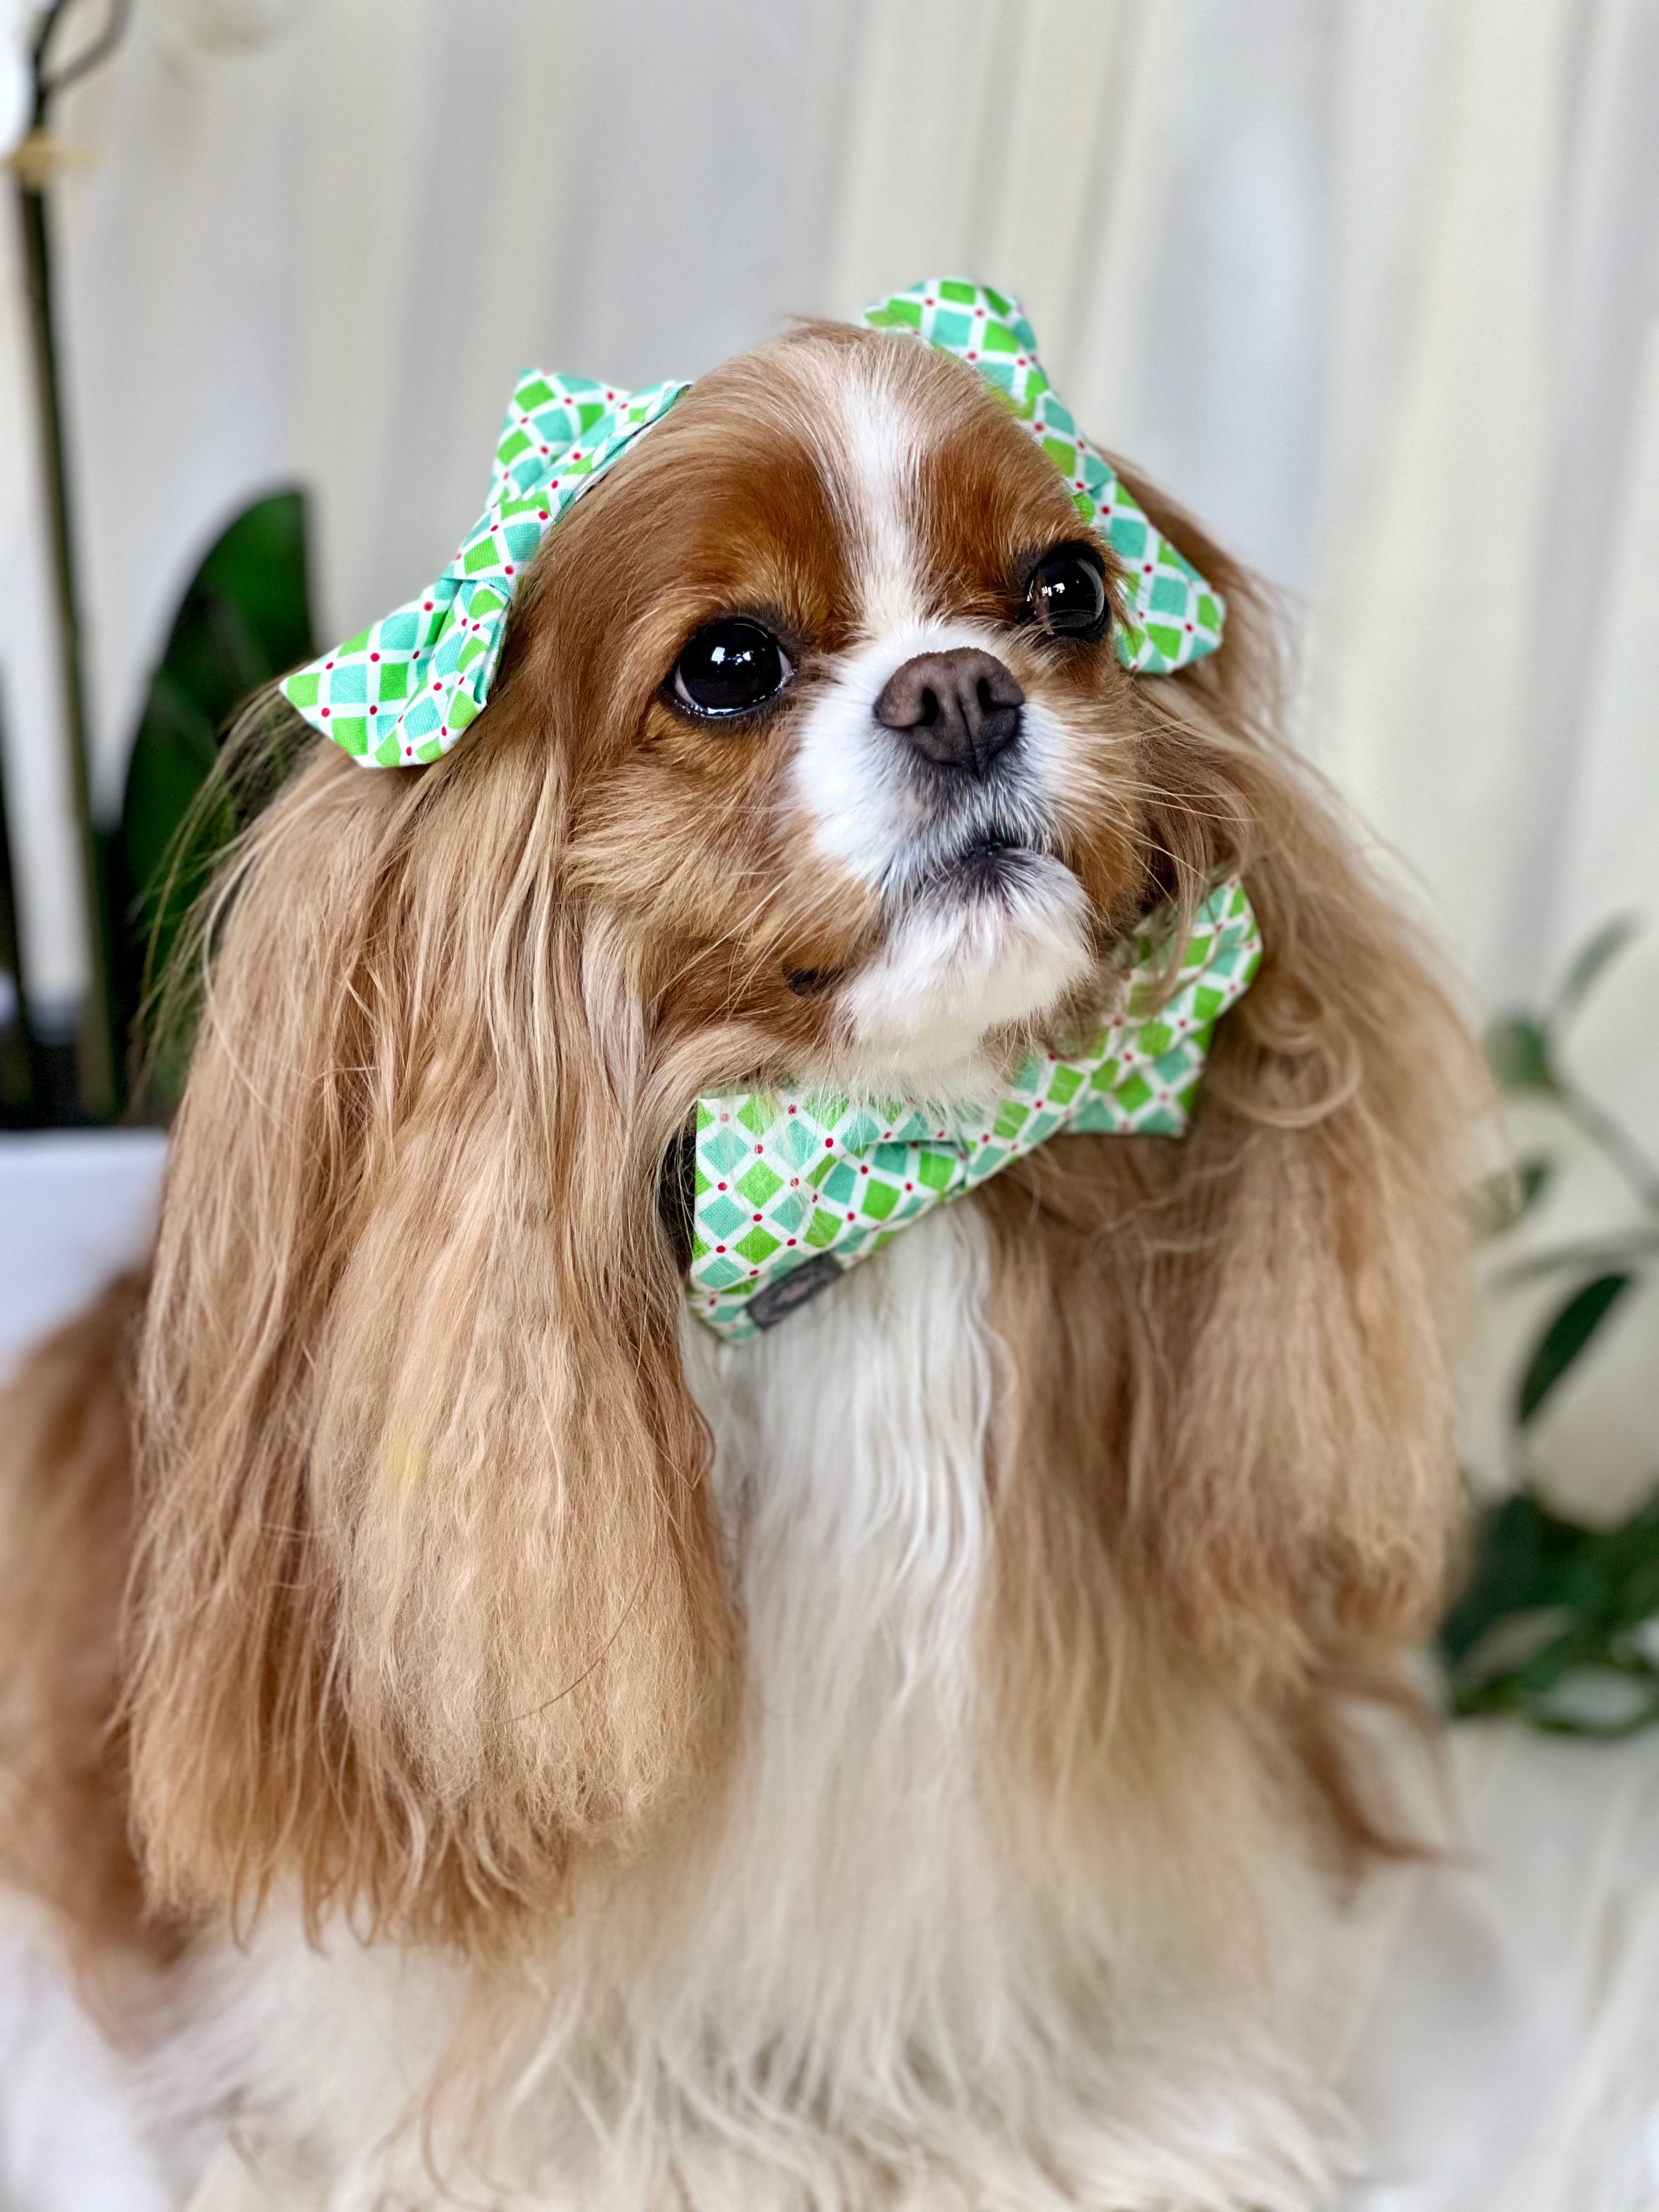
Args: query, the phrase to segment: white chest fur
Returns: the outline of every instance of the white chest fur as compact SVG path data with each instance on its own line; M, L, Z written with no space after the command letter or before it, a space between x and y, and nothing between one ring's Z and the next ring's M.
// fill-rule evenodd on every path
M902 1236L885 1255L763 1339L699 1361L696 1388L717 1437L716 1478L749 1655L750 1697L741 1778L706 1904L707 1966L737 1995L744 2034L799 2039L799 2063L842 2070L850 2049L860 2051L873 2094L927 2014L954 2015L985 1968L975 1949L995 1938L996 1902L975 1814L975 1648L988 1528L985 1465L993 1384L984 1248L973 1216L959 1210Z
M687 1367L716 1442L714 1479L750 1666L743 1747L725 1819L702 1845L632 1873L578 1916L536 2002L514 2007L494 2041L485 2201L550 2212L857 2212L878 2205L1300 2212L1327 2201L1322 2100L1228 2004L1208 2018L1177 1996L1150 2006L1134 1899L1091 1895L1014 1857L987 1810L987 1736L977 1662L990 1526L986 1455L999 1353L988 1316L988 1251L973 1207L941 1212L758 1342L731 1348L688 1322ZM436 2203L404 2114L459 2015L464 1992L448 1969L337 1942L319 1957L273 1923L249 1954L210 1962L199 2025L172 2046L166 2064L173 2095L233 2083L262 2138L291 2143L330 2208Z

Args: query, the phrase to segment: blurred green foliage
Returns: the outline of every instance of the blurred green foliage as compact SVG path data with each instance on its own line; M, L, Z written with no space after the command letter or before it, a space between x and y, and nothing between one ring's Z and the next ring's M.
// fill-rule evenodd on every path
M239 825L231 792L211 776L221 741L241 706L276 677L314 653L307 572L306 501L301 490L283 490L258 500L234 519L211 548L186 590L150 684L143 716L131 750L120 823L107 852L117 934L112 966L121 1030L131 1056L141 1043L148 998L166 968L185 915ZM149 1071L153 1100L163 1107L177 1098L183 1072L179 1051L162 1046Z
M1561 1048L1564 1031L1637 925L1621 917L1589 945L1542 1016L1509 1015L1494 1023L1486 1040L1489 1061L1505 1093L1547 1097L1571 1126L1614 1169L1630 1197L1626 1219L1608 1234L1531 1254L1495 1275L1488 1291L1545 1280L1559 1281L1562 1292L1523 1359L1508 1416L1516 1492L1485 1512L1478 1524L1470 1576L1440 1632L1452 1708L1461 1714L1516 1711L1542 1728L1617 1736L1659 1721L1659 1468L1649 1501L1620 1527L1601 1530L1565 1519L1546 1505L1528 1476L1528 1432L1554 1392L1593 1348L1609 1319L1659 1261L1659 1173L1625 1129L1576 1085ZM1493 1237L1517 1228L1550 1187L1550 1164L1532 1159L1479 1195L1479 1227Z

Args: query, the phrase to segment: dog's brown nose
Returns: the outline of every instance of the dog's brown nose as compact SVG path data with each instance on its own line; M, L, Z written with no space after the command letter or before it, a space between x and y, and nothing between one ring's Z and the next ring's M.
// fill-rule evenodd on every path
M960 648L917 656L902 665L887 683L874 706L876 720L904 735L930 762L983 777L993 760L1018 738L1024 694L1014 674L999 659L985 651Z

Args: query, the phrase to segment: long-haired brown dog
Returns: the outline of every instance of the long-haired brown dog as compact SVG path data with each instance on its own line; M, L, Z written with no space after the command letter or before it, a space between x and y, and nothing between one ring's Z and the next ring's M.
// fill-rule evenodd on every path
M516 606L497 690L468 743L428 769L370 775L317 743L249 831L210 899L211 979L174 1139L154 1272L39 1354L0 1413L0 1654L4 1865L89 1957L139 1957L154 2111L228 2113L250 2158L333 2208L468 2202L583 2212L890 2207L1285 2212L1327 2203L1346 2152L1321 2065L1322 1960L1343 1878L1389 1824L1346 1724L1433 1615L1455 1504L1443 1325L1460 1285L1458 1171L1470 1047L1435 979L1275 732L1273 640L1249 577L1138 482L1152 519L1226 593L1224 646L1175 678L1126 674L1109 633L1054 634L1030 581L1045 558L1092 559L1060 473L966 368L898 336L813 325L707 376L550 535ZM1057 1137L750 1344L720 1345L686 1312L676 1159L691 1102L733 1082L980 1081L1085 1008L1115 945L1159 901L1189 912L1223 870L1243 872L1267 946L1255 984L1224 1021L1187 1137ZM952 763L951 813L871 702L915 657L977 655L957 717L1024 702L995 762ZM684 684L687 641L737 613L776 647L751 711L713 721ZM899 884L923 853L929 927Z

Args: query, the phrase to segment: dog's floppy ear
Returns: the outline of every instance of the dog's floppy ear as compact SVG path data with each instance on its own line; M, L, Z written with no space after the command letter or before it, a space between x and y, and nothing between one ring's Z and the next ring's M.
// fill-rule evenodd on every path
M653 1202L672 1115L653 1101L638 1022L559 884L567 799L557 750L505 702L464 755L417 775L367 775L324 744L266 813L219 895L218 945L169 1170L143 1361L138 1548L128 1632L136 1811L155 1887L179 1904L252 1905L277 1877L298 1876L311 1914L337 1902L369 1925L486 1947L520 1912L556 1909L576 1852L635 1844L719 1765L735 1654L702 1475L707 1442L679 1367L680 1287Z
M1219 1024L1192 1127L1183 1139L1087 1138L1046 1146L994 1191L1003 1328L1024 1390L1002 1496L1004 1630L1019 1652L1036 1737L1069 1712L1086 1735L1109 1705L1084 1677L1127 1659L1126 1623L1142 1619L1141 1650L1218 1657L1239 1682L1384 1684L1386 1654L1432 1622L1457 1501L1448 1340L1465 1278L1462 1196L1471 1119L1486 1098L1477 1051L1425 951L1372 880L1334 806L1276 739L1272 637L1252 581L1153 493L1134 486L1156 520L1228 595L1227 641L1213 658L1146 690L1141 767L1152 841L1171 878L1189 890L1218 869L1242 868L1266 945L1255 982Z

